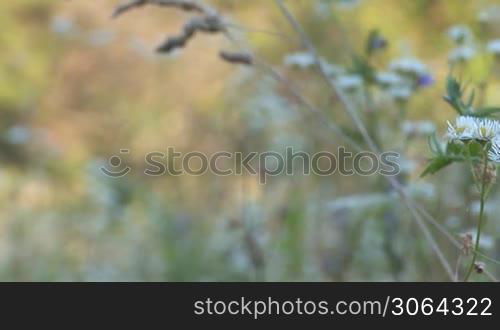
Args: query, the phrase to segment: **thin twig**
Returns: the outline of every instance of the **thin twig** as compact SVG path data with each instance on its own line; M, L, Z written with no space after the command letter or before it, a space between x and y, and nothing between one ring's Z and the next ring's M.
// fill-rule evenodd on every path
M219 56L225 61L232 64L236 64L249 65L249 66L253 65L254 60L252 54L244 52L231 52L222 50L221 52L220 50Z
M254 33L265 34L271 36L273 36L279 39L285 39L291 42L295 40L296 39L291 36L280 32L270 30L250 28L239 24L231 23L225 23L226 27L240 30L246 33Z

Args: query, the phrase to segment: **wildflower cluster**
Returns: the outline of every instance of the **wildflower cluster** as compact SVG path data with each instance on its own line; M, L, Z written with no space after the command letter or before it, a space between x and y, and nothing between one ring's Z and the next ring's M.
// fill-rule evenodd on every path
M464 101L465 96L465 89L460 82L453 78L449 77L447 85L447 93L444 97L445 101L457 112L458 116L454 122L448 122L447 139L447 144L444 146L434 137L430 144L431 148L435 155L422 175L432 174L455 162L466 161L472 161L476 163L486 163L489 161L496 163L500 163L500 122L490 117L496 113L500 112L500 108L492 107L480 107L474 106L474 99L475 93L473 92L467 97L467 101Z
M350 95L358 95L357 93L373 86L377 86L384 94L397 103L407 103L419 88L430 86L434 83L434 79L426 65L415 57L405 57L397 58L389 62L385 68L377 68L372 62L373 57L387 48L390 43L377 31L372 31L367 38L365 46L365 54L354 58L352 65L344 67L330 63L326 58L320 58L320 63L325 73L330 77L341 90ZM317 64L313 55L308 52L297 52L286 55L284 59L284 64L289 67L302 70L311 69Z
M455 47L450 52L448 57L450 64L455 65L455 64L462 65L466 64L477 57L486 55L487 56L492 56L496 59L500 59L500 38L498 38L498 33L495 33L494 30L490 33L486 40L483 40L476 38L472 30L466 25L456 25L448 28L448 36L455 45ZM495 10L480 12L478 19L483 26L482 32L490 29L486 28L495 22L493 15L500 12L500 7Z
M488 148L488 156L491 161L500 163L500 123L495 120L485 118L481 118L469 116L459 116L456 120L454 124L448 122L448 137L452 142L454 141L469 142L474 140L483 144L490 144L491 148Z
M427 66L416 58L412 57L403 57L392 61L389 66L389 70L384 74L382 73L377 76L378 80L377 81L382 88L387 84L389 76L392 76L392 82L389 86L388 91L393 98L398 101L407 101L414 93L418 88L430 86L435 82Z
M496 138L500 128L498 122L490 119L467 116L461 116L456 119L455 124L448 122L448 137L452 140L468 141L473 140L477 140L483 142L491 142L495 138Z
M467 26L463 25L456 25L449 28L448 33L449 38L455 43L456 47L452 49L448 57L450 63L454 64L459 63L465 63L473 58L477 55L477 47L475 46L475 42L472 31Z

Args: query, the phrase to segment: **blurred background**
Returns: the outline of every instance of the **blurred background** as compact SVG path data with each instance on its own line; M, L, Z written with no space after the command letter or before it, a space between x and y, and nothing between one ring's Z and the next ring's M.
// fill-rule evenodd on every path
M434 281L448 279L431 248L405 208L379 176L276 176L262 186L253 175L219 177L212 174L150 177L137 170L119 179L105 177L99 168L122 149L130 149L123 161L134 169L144 168L144 154L173 147L180 152L199 151L209 154L219 151L284 151L287 146L313 153L350 145L327 129L322 119L310 114L283 85L253 67L233 65L219 59L219 49L235 49L223 36L200 34L183 49L160 55L153 50L168 36L177 34L191 14L145 6L113 20L110 16L119 0L82 1L20 0L0 2L0 281ZM498 70L487 43L500 37L498 1L390 0L302 0L287 2L305 28L326 61L341 73L334 78L348 90L361 115L372 127L383 149L401 151L402 180L411 194L455 238L474 229L478 202L464 166L456 165L434 176L419 178L430 152L426 140L435 131L440 138L455 115L442 99L451 61L455 71L472 87L478 87L478 102L500 105ZM272 0L207 0L232 22L229 29L298 86L299 90L324 111L324 115L362 143L339 102L310 67L310 60ZM408 57L425 64L428 81L414 88L384 89L384 73ZM500 226L496 188L487 207L488 221L481 244L483 253L500 260ZM458 261L459 252L442 233L432 228L432 233L450 264L466 265L467 258ZM491 274L500 275L498 262L484 259ZM363 67L368 62L375 80L367 81ZM455 25L466 25L468 29L449 31ZM467 40L457 40L461 30Z

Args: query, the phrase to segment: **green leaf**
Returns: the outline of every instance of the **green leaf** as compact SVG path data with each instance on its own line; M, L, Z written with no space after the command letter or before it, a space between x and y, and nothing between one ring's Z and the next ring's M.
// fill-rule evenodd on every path
M475 116L480 117L487 117L493 115L497 113L500 113L500 107L486 107L478 109L471 115Z
M444 151L441 145L438 140L435 131L433 134L428 137L428 144L430 149L434 154L439 155L444 155L445 152Z
M448 76L447 81L447 92L449 97L453 99L460 99L462 96L462 91L460 83L454 78L452 76Z
M452 142L448 143L444 152L441 147L437 147L436 140L435 138L429 140L429 144L432 146L431 149L437 156L431 159L429 163L421 175L423 177L429 174L433 174L455 162L461 162L465 161L469 158L473 161L477 161L481 159L483 152L483 147L480 143L474 142L470 142L467 144Z
M462 155L465 153L465 149L466 147L462 144L461 143L449 142L446 147L446 155L449 156L453 156Z
M474 115L472 110L475 97L475 91L472 91L468 98L467 103L464 103L463 99L465 96L465 87L461 85L459 81L451 76L448 76L447 81L446 89L447 93L444 97L445 101L456 110L459 115Z
M473 141L468 144L466 148L468 148L468 154L470 158L477 159L481 159L482 156L484 152L483 149L483 145L480 144L480 143ZM464 149L464 153L465 155L465 151Z
M426 175L433 174L437 173L440 170L444 168L453 163L453 159L446 156L439 156L433 159L432 159L423 172L420 176L421 177L425 177Z
M446 89L447 95L444 96L444 100L454 108L459 114L463 114L463 110L461 98L462 98L462 89L459 82L454 78L452 76L448 76L447 81Z

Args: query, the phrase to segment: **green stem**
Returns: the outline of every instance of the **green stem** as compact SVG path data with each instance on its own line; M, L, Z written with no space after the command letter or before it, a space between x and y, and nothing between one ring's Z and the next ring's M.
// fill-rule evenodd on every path
M472 273L474 269L477 256L477 252L479 252L479 245L484 216L484 208L486 196L487 189L486 174L488 162L487 157L485 157L484 162L484 166L481 180L480 201L480 210L478 223L475 244L474 251L470 265L466 275L463 282L467 282Z
M380 147L378 132L378 123L377 119L378 113L376 112L374 100L370 84L365 88L364 93L365 93L364 97L365 105L364 103L368 129L376 145Z
M472 174L475 187L479 190L477 191L481 191L482 189L479 184L479 179L478 179L475 171L474 166L471 155L469 146L467 146L466 151L466 158L468 165L469 163L470 170Z

